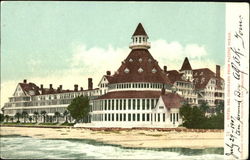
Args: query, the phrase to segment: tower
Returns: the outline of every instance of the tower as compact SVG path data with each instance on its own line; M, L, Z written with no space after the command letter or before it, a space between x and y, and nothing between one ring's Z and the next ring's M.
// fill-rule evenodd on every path
M139 23L131 39L133 40L131 44L130 43L129 48L134 49L148 49L150 48L150 44L151 43L147 42L148 38L148 36L143 27L141 23Z
M185 57L184 61L180 70L179 71L185 75L182 77L186 80L192 81L193 79L192 67L191 66L187 57Z

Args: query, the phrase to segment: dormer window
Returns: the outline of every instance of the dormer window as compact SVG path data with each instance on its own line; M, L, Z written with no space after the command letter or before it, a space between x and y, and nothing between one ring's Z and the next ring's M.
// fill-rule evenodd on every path
M129 62L133 62L133 59L129 59Z
M156 73L157 71L154 67L152 70L152 73Z
M139 73L142 73L143 71L142 67L141 69L140 67L138 70Z
M200 75L203 75L203 72L201 72Z
M125 73L129 73L130 70L127 68L124 70Z
M206 78L202 78L201 81L201 83L204 83L205 79Z
M142 62L142 58L139 58L139 62Z
M149 58L148 61L149 63L153 61Z

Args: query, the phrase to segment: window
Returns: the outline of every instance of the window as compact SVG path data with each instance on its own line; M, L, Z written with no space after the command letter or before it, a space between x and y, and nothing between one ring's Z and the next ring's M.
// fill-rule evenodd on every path
M112 100L112 110L114 110L114 100Z
M123 120L126 121L126 114L124 112L123 116Z
M147 121L151 120L150 119L150 114L148 112L147 117Z
M148 98L147 101L147 109L148 111L150 107L149 104L150 106L149 102L150 102Z
M164 109L164 107L163 106L159 106L159 109Z
M175 113L173 113L173 122L175 122Z
M142 121L145 121L145 114L143 112L142 117Z
M154 120L156 123L156 112L154 115Z
M116 121L120 120L118 118L118 112L116 115Z
M120 121L122 121L122 114L120 112Z
M151 109L155 108L154 107L154 99L151 99Z
M137 121L140 121L140 114L138 112L137 117Z
M128 99L128 108L130 111L131 107L131 99Z
M116 110L118 110L118 106L119 102L118 104L118 98L116 101Z
M126 99L124 99L124 104L123 109L126 110Z
M133 101L133 110L135 110L136 104L135 105L136 100L134 98Z
M163 118L163 122L165 122L165 114L164 113L162 114Z
M131 114L129 112L128 117L128 121L131 121Z
M137 99L137 110L140 110L140 99Z
M110 100L108 100L108 110L110 110Z
M108 114L108 121L110 121L111 117L110 119L110 114Z
M179 119L178 114L178 113L176 113L176 120L178 123L178 117Z
M122 99L120 99L120 110L122 110Z
M160 122L160 113L158 113L158 122Z
M134 114L133 115L133 121L137 120L136 119L135 117L137 116Z
M170 113L170 120L172 123L172 113Z
M142 110L145 110L145 99L142 99Z

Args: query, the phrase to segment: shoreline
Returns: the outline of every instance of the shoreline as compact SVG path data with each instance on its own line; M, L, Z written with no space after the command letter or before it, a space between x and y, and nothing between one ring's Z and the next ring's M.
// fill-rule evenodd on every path
M188 148L193 149L216 148L223 148L224 142L224 134L223 130L202 130L198 132L187 129L183 131L178 131L172 130L162 131L151 129L152 130L138 129L132 129L106 128L106 130L103 128L94 128L90 129L82 128L67 127L33 126L7 126L1 125L1 129L0 136L13 135L27 136L42 139L79 139L94 140L105 144L116 145L123 147L130 148L150 148L154 149L161 148Z

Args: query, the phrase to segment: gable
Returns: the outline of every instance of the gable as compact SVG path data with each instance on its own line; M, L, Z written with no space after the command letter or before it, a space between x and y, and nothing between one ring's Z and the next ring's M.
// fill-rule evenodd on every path
M13 96L17 97L20 96L25 96L26 95L22 88L21 88L20 84L18 84L14 93Z

